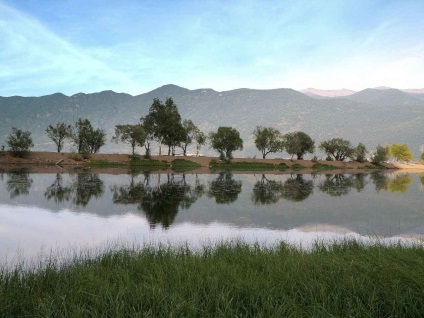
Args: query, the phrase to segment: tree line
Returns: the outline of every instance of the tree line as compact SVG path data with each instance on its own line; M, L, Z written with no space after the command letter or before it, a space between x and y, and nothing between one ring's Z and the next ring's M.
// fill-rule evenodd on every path
M243 142L237 129L230 127L219 127L216 132L211 132L207 135L203 132L190 120L182 118L172 98L167 98L164 104L156 97L150 106L148 114L135 124L121 124L115 126L115 135L111 138L114 143L120 142L130 144L134 156L136 147L145 147L145 158L151 157L151 142L157 142L159 146L159 155L162 155L162 146L167 146L167 155L176 155L176 149L181 148L182 154L186 157L189 144L196 143L196 157L208 140L211 147L218 152L221 160L229 162L233 157L233 152L237 150L243 150ZM348 158L355 161L362 162L366 161L368 152L364 144L360 143L356 146L352 145L350 141L340 138L333 138L316 145L314 140L305 132L299 131L283 134L275 128L258 126L253 132L255 146L261 153L264 160L269 153L277 153L285 151L293 158L300 160L304 158L305 154L313 154L317 148L327 155L326 160L344 161ZM49 125L46 130L46 134L55 143L57 152L61 152L66 141L71 141L75 147L77 152L83 154L97 153L106 143L106 132L102 129L93 127L89 120L80 118L73 126L60 122L54 126ZM386 161L392 156L395 160L410 161L414 158L405 144L394 144L390 146L378 145L376 151L370 154L371 162L378 163ZM34 145L32 141L30 132L12 127L12 133L6 138L9 149L14 156L25 156ZM421 149L421 160L424 160L424 149Z

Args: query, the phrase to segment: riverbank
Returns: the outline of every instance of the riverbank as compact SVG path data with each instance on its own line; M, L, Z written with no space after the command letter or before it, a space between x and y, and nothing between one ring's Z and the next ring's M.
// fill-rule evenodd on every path
M161 170L165 169L197 169L209 171L209 169L249 171L250 170L262 171L273 170L293 170L295 171L306 170L310 172L317 171L334 170L383 169L396 169L397 167L392 164L384 164L380 166L376 166L368 162L364 163L354 162L327 161L321 160L314 162L310 160L268 159L248 158L234 158L231 164L221 163L217 157L193 156L154 156L149 160L144 160L143 157L135 159L126 154L91 154L84 158L81 154L69 153L41 152L31 152L27 158L16 158L5 152L0 158L0 167L13 166L31 166L44 167L45 172L56 167L67 168L102 167L118 167L123 166L145 168ZM424 169L424 165L415 165L413 169Z
M76 316L151 317L283 317L287 316L300 317L334 316L339 317L397 317L401 316L420 317L424 306L422 291L424 287L424 248L420 246L407 247L374 245L367 246L352 241L326 246L317 243L312 251L306 252L282 243L276 248L249 246L243 243L227 244L206 248L199 254L185 248L175 249L168 247L134 250L108 251L91 258L88 253L76 255L70 265L59 267L54 257L41 269L25 269L24 263L12 270L0 269L0 317L43 316L72 317Z

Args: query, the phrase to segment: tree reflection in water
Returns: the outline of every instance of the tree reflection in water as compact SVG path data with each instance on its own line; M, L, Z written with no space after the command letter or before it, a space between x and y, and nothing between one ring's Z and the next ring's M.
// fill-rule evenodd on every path
M208 195L209 197L214 198L217 204L228 204L236 201L242 189L242 182L234 180L230 172L221 172L218 177L209 184Z
M328 194L332 196L340 196L347 195L350 191L355 185L352 175L348 176L343 174L335 174L333 175L329 174L325 176L325 180L320 184L318 186L321 191Z
M375 190L378 192L383 191L387 191L389 186L389 182L390 180L386 175L379 172L374 172L370 174L370 178L375 187Z
M260 181L256 182L253 188L253 192L251 198L255 205L263 204L264 205L276 203L281 197L281 193L283 189L283 184L281 181L269 180L266 177L263 173Z
M158 175L158 184L155 186L150 186L150 175L145 173L143 181L134 182L134 174L131 178L131 183L127 186L115 186L111 189L113 192L113 202L117 204L138 204L138 209L144 212L148 221L153 229L157 224L161 224L164 228L168 228L173 222L180 208L187 209L199 198L204 194L204 185L200 184L197 175L194 187L186 182L185 174L179 175L167 174L165 182L160 183L160 175Z
M62 203L65 201L69 201L70 198L73 191L72 187L71 186L65 187L63 186L63 182L62 175L58 173L54 182L45 190L44 195L45 196L47 200L51 200L53 198L56 203Z
M393 192L401 192L401 193L406 191L412 182L413 178L408 174L403 174L401 175L396 175L393 180L389 180L388 189L388 191Z
M313 192L314 185L312 180L304 180L303 175L297 173L296 178L291 178L285 181L282 191L282 197L285 199L296 202L300 202L304 200L310 196Z
M17 169L7 173L8 179L6 182L6 186L7 190L10 194L10 199L17 197L21 195L29 195L29 190L33 182L33 181L30 177L28 169Z
M73 178L72 184L68 187L63 186L63 180L61 175L57 174L53 183L45 190L44 195L48 200L54 199L55 203L62 203L65 201L69 201L72 197L72 202L77 206L82 206L84 207L88 204L92 197L99 198L103 195L104 189L103 181L99 178L97 174L83 173L77 173Z
M74 195L73 199L73 203L78 206L81 206L85 207L89 202L92 197L99 198L103 195L104 189L103 181L99 178L97 174L79 173L73 183Z

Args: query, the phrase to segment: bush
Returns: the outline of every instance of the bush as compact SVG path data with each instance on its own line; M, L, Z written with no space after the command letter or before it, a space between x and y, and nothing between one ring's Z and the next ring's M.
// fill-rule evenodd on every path
M27 131L23 131L23 130L12 127L12 133L8 135L7 139L7 143L11 152L13 156L18 157L23 157L27 156L30 150L34 145L31 136L31 132Z

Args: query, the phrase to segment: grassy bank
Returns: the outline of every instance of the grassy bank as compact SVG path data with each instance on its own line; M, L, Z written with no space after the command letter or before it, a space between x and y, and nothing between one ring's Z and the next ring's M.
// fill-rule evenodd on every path
M281 170L285 170L290 169L290 165L289 167L286 163L276 164L257 162L223 162L215 160L211 160L210 165L210 170L225 170L248 171L266 171Z
M387 317L398 316L421 317L424 311L424 299L421 294L424 287L424 247L407 248L399 246L385 247L378 245L366 247L352 241L327 247L318 244L310 253L282 244L277 248L250 247L242 243L205 248L202 253L194 253L187 249L174 250L169 248L153 249L148 248L138 251L107 252L93 259L76 258L69 266L59 269L53 261L43 270L25 270L18 268L12 271L0 270L0 317L32 316L51 317L131 317L135 316L156 317L318 317Z

